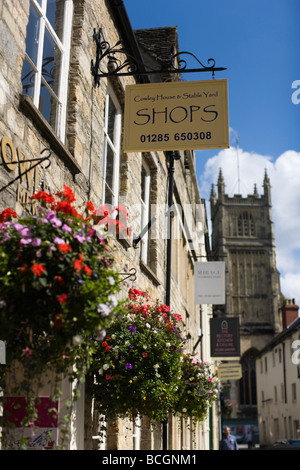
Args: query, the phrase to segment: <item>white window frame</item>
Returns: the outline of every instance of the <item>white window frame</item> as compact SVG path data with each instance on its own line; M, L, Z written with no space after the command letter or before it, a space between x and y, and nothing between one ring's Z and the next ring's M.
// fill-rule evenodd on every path
M142 180L142 184L144 184L144 196L145 200L141 199L141 229L142 231L149 222L150 212L150 180L151 182L150 170L148 166L143 159L142 166L145 172L144 179L144 183ZM148 238L149 232L148 229L141 239L141 243L140 258L146 265L148 261Z
M102 158L103 156L102 165L103 176L102 195L102 204L107 204L106 197L106 189L108 188L112 195L112 206L118 206L120 162L121 131L122 127L122 119L121 108L112 87L108 86L105 99L104 131L104 136ZM109 114L109 100L111 99L116 109L116 113L114 119L114 141L112 141L108 134ZM113 153L113 168L112 187L109 186L106 179L107 158L108 146Z
M65 0L64 7L64 19L62 40L60 40L54 30L46 16L47 0L41 0L41 7L36 0L30 0L40 18L40 22L38 42L37 63L36 65L32 62L29 56L25 53L26 58L35 73L33 100L34 105L39 109L39 102L42 82L49 92L57 102L57 114L55 122L55 127L54 131L63 143L65 142L66 120L68 81L70 55L71 37L73 9L73 0ZM58 95L56 95L46 81L42 77L42 69L43 51L45 32L46 27L61 52L61 63L58 90Z

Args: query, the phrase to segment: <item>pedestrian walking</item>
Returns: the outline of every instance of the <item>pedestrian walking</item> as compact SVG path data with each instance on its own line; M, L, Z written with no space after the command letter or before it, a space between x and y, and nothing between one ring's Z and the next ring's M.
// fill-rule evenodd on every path
M219 449L220 450L239 450L237 442L235 437L231 435L231 431L229 427L226 426L224 430L224 436L220 442Z

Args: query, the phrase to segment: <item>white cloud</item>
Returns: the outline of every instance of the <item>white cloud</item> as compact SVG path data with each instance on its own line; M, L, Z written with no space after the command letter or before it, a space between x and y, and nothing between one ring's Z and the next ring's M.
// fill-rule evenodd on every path
M280 273L282 294L289 298L295 298L297 304L300 305L300 153L290 150L285 152L275 160L268 156L247 152L240 148L232 147L221 151L207 161L199 184L201 197L209 201L212 183L216 185L220 169L221 167L225 183L225 192L230 196L238 193L246 196L253 193L255 183L260 196L263 192L262 188L265 170L267 170L271 185L272 211L272 217L274 225L277 267ZM207 207L210 219L209 202L207 202Z

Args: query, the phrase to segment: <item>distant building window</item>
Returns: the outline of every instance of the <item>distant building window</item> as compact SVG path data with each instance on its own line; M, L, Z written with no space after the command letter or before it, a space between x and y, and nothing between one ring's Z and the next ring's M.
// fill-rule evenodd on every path
M104 130L103 153L103 176L102 203L114 206L118 204L119 181L120 153L121 127L121 109L113 91L109 88L106 95L104 111Z
M30 0L30 9L26 40L26 50L22 73L22 79L23 93L32 97L34 105L38 108L60 139L64 142L65 138L65 130L67 95L68 74L73 7L73 0Z

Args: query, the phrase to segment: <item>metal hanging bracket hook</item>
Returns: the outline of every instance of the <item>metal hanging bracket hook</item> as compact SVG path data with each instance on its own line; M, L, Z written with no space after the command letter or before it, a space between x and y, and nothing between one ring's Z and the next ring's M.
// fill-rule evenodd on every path
M174 74L202 72L211 72L214 79L214 72L227 70L225 67L215 67L215 60L211 58L207 60L208 65L204 65L194 54L186 51L182 52L174 53L174 47L171 48L169 60L162 59L158 56L155 58L157 67L149 68L145 71L145 64L137 60L124 46L122 40L117 41L115 45L111 47L109 43L104 38L101 27L97 33L94 27L93 39L96 43L96 55L95 62L91 59L91 72L94 77L94 85L99 86L101 77L128 76L137 76L157 74ZM198 68L188 68L186 57L192 58L197 62Z

